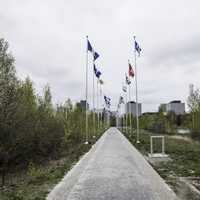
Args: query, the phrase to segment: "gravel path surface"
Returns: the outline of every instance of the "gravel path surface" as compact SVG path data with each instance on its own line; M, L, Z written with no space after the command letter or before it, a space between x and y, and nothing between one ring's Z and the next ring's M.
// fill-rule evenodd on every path
M93 147L72 169L54 189L50 193L47 198L49 200L173 200L177 199L174 193L143 157L120 132L115 128L109 128Z

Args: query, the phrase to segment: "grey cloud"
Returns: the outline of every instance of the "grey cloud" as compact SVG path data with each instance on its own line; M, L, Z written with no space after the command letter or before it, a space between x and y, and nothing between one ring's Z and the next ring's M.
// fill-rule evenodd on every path
M28 1L24 0L8 0L1 3L0 12L0 28L1 36L8 40L12 51L16 59L16 66L19 76L24 78L27 74L32 78L38 91L42 91L42 86L49 82L51 86L54 98L54 102L61 102L70 96L74 102L85 98L85 67L86 45L85 36L89 35L91 42L95 49L100 55L97 64L103 73L102 77L105 82L104 89L104 93L111 97L113 104L112 109L115 109L121 92L122 81L124 81L124 73L127 72L127 59L133 60L133 34L136 34L143 51L141 56L138 60L138 75L139 97L140 101L144 103L145 111L157 110L157 104L176 99L186 100L188 91L188 84L192 82L197 86L200 86L200 72L199 67L200 63L199 59L200 55L200 25L199 18L200 2L193 0L189 1L185 0L154 1L138 0L129 0L125 1L117 0L104 0L100 1L94 0L83 1L73 0L61 0L57 1L53 0L32 0ZM91 103L92 66L90 62L89 69L89 94ZM135 98L132 92L132 98Z
M200 62L199 60L200 56L200 37L199 35L197 36L195 35L191 38L186 38L185 40L179 41L172 41L166 45L158 47L159 48L156 47L150 55L149 58L152 63L152 65L164 67L170 67L179 66L184 67L182 66L190 67L190 66Z

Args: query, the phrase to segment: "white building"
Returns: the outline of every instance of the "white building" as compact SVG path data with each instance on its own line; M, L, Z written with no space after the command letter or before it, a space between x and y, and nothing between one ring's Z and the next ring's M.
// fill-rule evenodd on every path
M166 111L167 113L172 112L173 112L177 115L181 115L185 113L185 103L180 102L182 101L176 100L174 101L172 101L166 105Z
M127 103L126 102L125 109L125 113L131 113L135 118L137 114L136 109L136 102L132 101L131 101ZM142 104L140 103L138 103L138 115L141 116L142 112Z

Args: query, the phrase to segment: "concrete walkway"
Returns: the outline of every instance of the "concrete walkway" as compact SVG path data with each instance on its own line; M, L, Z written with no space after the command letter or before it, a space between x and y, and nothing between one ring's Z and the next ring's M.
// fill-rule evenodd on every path
M49 200L173 200L177 199L173 191L166 185L164 181L147 162L143 157L116 128L109 128L93 147L72 169L52 191L47 198Z

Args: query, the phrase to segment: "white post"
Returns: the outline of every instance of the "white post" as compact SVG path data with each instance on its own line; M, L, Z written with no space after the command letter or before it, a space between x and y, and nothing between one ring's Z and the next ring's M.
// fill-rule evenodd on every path
M128 104L127 99L127 91L126 93L126 104L125 108L126 120L126 134L127 132L127 115L128 107L127 102Z
M159 156L163 157L167 157L167 155L165 153L165 136L161 136L157 135L158 136L150 136L150 156L153 157L161 157ZM155 153L154 155L153 145L154 147L153 142L153 140L157 140L156 139L160 141L161 140L162 147L161 152L162 153Z
M162 142L162 154L165 154L165 137L163 135Z
M122 133L124 130L124 126L125 122L124 124L125 120L125 119L123 111L123 106L121 106L121 110L122 120ZM122 92L123 94L123 80L122 82ZM122 95L124 101L124 96L122 93ZM124 103L125 105L125 102Z
M103 105L102 104L102 87L100 82L100 105L101 109L100 107L101 111L100 119L101 123L101 129L103 127L103 123L102 114Z
M136 48L134 51L135 60L134 58L135 62L135 75L136 89L136 117L137 131L137 143L140 143L139 138L139 119L138 104L138 94L137 79L137 70L136 55ZM134 42L135 40L135 35L134 37Z
M98 78L97 79L97 119L98 131L99 129L99 91Z
M124 117L122 109L122 106L121 109L121 119L122 123L121 121L122 125L122 133L124 129Z
M87 41L86 48L86 92L85 90L86 94L86 107L85 113L86 125L85 123L86 127L86 133L85 144L88 144L88 105L87 107L88 103L88 36L86 36L86 43Z
M120 103L119 112L119 119L122 132L123 132L123 117L120 116L122 116L121 113L122 115L121 108L122 108ZM121 98L121 97L120 96L120 98Z
M94 70L94 66L95 62L94 61L95 61L93 57L93 69L92 68L93 72L93 132L94 130L93 135L94 138L96 130L95 127L95 79Z
M116 116L116 122L115 120L116 124L117 129L118 127L118 109L117 107Z
M132 120L131 107L131 99L130 88L130 84L128 85L129 87L129 114L130 128L130 133L132 133Z

